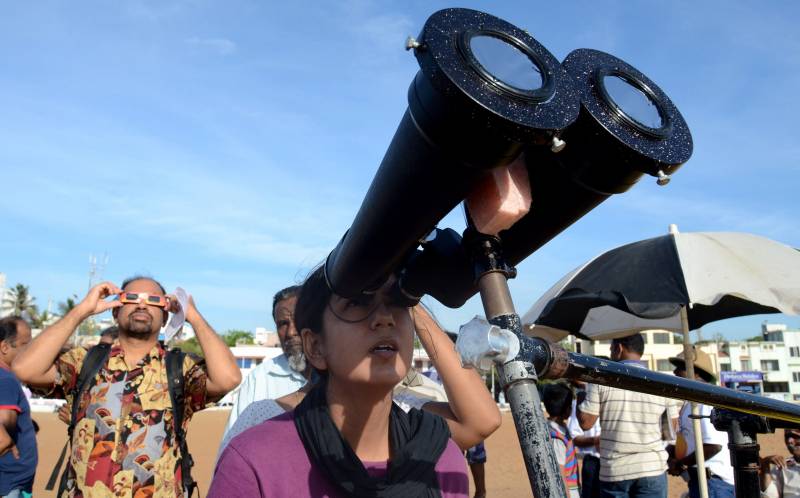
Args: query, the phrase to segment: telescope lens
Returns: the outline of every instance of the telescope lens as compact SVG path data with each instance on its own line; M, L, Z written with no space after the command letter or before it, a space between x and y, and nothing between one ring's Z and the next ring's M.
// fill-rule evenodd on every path
M493 78L511 87L525 91L534 91L540 89L545 84L539 66L529 56L508 40L488 34L479 34L471 37L469 44L470 50L481 67Z
M611 104L626 117L642 127L654 130L662 129L665 123L656 103L646 91L634 82L620 75L614 74L607 74L600 77L601 84Z

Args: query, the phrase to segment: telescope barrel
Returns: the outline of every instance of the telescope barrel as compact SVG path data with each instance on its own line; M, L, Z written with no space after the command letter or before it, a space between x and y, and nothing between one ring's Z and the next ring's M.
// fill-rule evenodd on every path
M676 107L662 90L636 68L613 56L596 50L582 49L570 53L561 65L573 80L581 101L581 108L576 121L557 134L565 145L559 151L536 144L529 144L525 149L525 158L530 184L532 203L529 213L510 228L499 233L506 263L515 266L609 197L627 191L646 174L658 177L661 184L668 182L669 176L691 157L693 145L688 126ZM430 271L430 262L421 271L429 276L418 276L414 267L408 267L406 280L415 286L416 293L428 293L449 307L459 307L476 292L475 277L467 265L461 264L467 274L453 279L459 259L454 255L444 259L439 266L446 269L452 284L443 290L436 273ZM418 258L421 262L431 258Z
M394 272L399 272L421 241L447 213L457 206L494 167L509 165L518 157L525 146L535 143L549 143L553 135L577 119L579 106L578 93L558 60L526 32L502 20L484 13L467 9L446 9L433 14L427 21L419 37L411 43L420 68L409 89L407 109L351 227L327 258L324 270L329 287L340 296L350 297L376 289ZM428 291L423 288L419 295L404 288L408 296L419 297Z
M566 378L649 394L711 405L791 423L800 423L800 405L754 395L714 385L651 371L647 369L565 351L558 346L550 344L547 346L549 359L539 358L533 363L543 370L538 377L551 379ZM532 339L536 342L545 343L539 339ZM779 427L791 424L774 424ZM543 354L539 347L536 354Z

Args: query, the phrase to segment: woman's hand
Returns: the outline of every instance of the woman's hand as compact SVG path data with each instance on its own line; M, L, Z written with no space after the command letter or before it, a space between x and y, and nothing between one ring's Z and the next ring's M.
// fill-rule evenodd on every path
M417 335L436 368L448 398L448 403L427 403L423 409L440 415L447 421L453 439L464 451L484 440L500 426L501 418L499 410L479 373L472 368L463 368L453 343L423 305L419 304L412 309L412 316Z

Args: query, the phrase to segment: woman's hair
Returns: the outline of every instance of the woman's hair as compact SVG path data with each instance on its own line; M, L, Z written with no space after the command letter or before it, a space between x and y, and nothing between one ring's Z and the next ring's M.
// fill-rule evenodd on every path
M307 328L313 332L318 334L322 332L323 314L333 294L327 284L324 274L324 265L320 265L310 273L300 289L295 309L295 325L297 330L301 331Z

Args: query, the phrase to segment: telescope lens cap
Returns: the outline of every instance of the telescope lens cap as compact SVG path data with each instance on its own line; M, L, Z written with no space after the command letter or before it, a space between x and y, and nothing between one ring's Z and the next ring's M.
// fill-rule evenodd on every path
M651 98L652 93L647 91L637 81L626 78L624 74L614 74L606 72L598 78L598 83L609 103L617 108L622 115L630 120L635 125L647 130L654 130L662 133L664 128L669 122L662 117L662 112L656 102Z
M415 51L422 73L439 97L449 101L445 108L460 108L464 103L471 104L470 120L481 128L488 126L502 128L506 135L520 141L529 141L532 136L563 129L575 121L578 115L580 94L559 61L528 33L503 20L485 13L469 9L452 8L439 11L429 17L419 37L422 46ZM433 109L435 105L422 103L424 109Z
M504 32L481 30L479 31L465 31L459 39L459 48L473 69L490 84L513 97L532 102L545 102L553 95L554 83L540 57L523 42Z
M594 49L579 49L570 53L561 64L575 80L581 94L581 104L604 129L621 142L646 158L655 162L668 173L672 171L670 167L682 165L690 158L693 148L692 137L687 124L677 108L665 93L653 82L636 68L612 55Z

